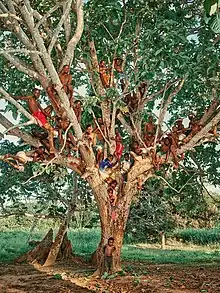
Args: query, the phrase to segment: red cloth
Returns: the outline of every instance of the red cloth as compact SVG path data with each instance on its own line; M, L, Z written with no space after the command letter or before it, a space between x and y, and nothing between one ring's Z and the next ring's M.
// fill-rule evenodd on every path
M39 110L35 112L31 115L35 118L36 118L36 119L40 126L43 126L48 123L48 122L45 116L42 112L42 111L38 109Z
M122 158L122 152L123 154L124 147L122 143L117 142L116 144L115 155L118 160L120 160L121 156Z

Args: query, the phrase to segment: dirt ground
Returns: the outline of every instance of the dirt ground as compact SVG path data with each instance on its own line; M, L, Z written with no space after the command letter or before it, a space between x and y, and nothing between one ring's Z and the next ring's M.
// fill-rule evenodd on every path
M102 280L91 277L91 275L94 271L92 267L77 260L70 263L59 263L52 269L44 269L36 265L10 265L0 264L0 293L73 293L85 293L89 292L108 293L199 293L220 293L220 264L195 266L165 265L150 265L146 263L125 263L124 265L129 271L123 276L118 276L113 279Z

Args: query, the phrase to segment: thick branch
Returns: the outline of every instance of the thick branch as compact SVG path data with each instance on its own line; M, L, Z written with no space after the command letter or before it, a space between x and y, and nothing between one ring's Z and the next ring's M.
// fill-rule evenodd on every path
M72 0L69 0L66 5L66 7L64 12L54 32L49 46L48 49L48 53L51 54L51 52L56 42L63 25L65 20L68 16L71 8L72 2Z
M9 13L8 10L2 2L1 0L0 3L0 10L1 8L2 12L7 13ZM12 14L13 14L13 13L12 12Z
M220 112L218 113L217 113L215 117L205 126L195 135L191 138L191 140L180 148L177 152L177 154L182 154L189 150L191 150L196 146L201 145L211 129L213 128L213 125L217 125L219 123L220 119ZM213 139L214 136L210 134L210 140L214 140Z
M68 14L64 21L64 28L66 43L67 45L70 40L71 34L71 25L70 18L70 14ZM63 13L65 12L67 5L65 2L63 5Z
M140 176L143 180L143 182L154 175L154 168L152 164L151 158L147 157L149 158L144 159L140 158L140 160L135 162L134 166L131 169L128 173L128 179L123 192L127 195L126 198L127 203L129 203L134 195L137 193L137 181Z
M128 174L128 183L129 181L131 182L137 179L137 177L138 177L146 173L147 172L151 171L154 167L153 166L151 157L148 157L144 159L143 160L141 156L138 156L138 161L135 161L134 166L133 166Z
M96 92L97 90L98 95L103 96L105 95L105 91L100 78L99 71L99 63L96 50L94 41L89 41L89 45L91 61L92 69L92 75L93 83L96 87ZM88 68L88 72L90 69L91 68Z
M30 145L35 147L39 147L41 144L38 140L34 138L30 135L26 133L24 133L20 130L17 128L14 129L9 131L9 134L17 137L20 138L26 143ZM0 113L0 123L4 128L8 129L13 127L14 125L4 116Z
M27 118L32 121L33 121L33 124L37 124L36 120L35 119L30 113L25 110L21 104L20 104L9 95L4 89L0 87L0 92L4 97L5 101L6 100L15 106L19 111L20 112Z
M5 50L0 50L0 54L9 53L22 53L27 55L31 53L35 53L39 55L43 54L42 53L38 51L34 50L20 49L3 49Z
M28 64L25 64L23 61L16 57L11 55L11 54L5 52L4 54L3 52L3 56L10 62L20 71L26 74L35 79L40 80L41 78L41 77L36 71L32 70Z
M12 0L7 0L7 5L9 10L12 14L16 15L16 11L14 6L15 4L16 3Z
M93 72L92 74L93 82L96 86L96 90L99 96L105 96L105 91L100 78L99 71L99 64L96 50L94 41L90 41L89 44L91 60L92 68ZM111 125L111 116L110 118L111 110L111 103L107 100L106 100L101 103L102 114L103 120L107 130L107 134L109 137L109 133Z
M181 80L180 80L178 85L172 93L171 91L171 93L168 97L166 102L162 101L163 105L163 107L158 120L158 125L160 126L163 122L168 108L172 101L172 99L181 89L183 85L185 80L183 79Z
M29 38L20 25L20 24L16 19L15 21L10 27L9 25L9 29L15 33L18 38L28 50L33 51L35 51L36 48L32 41ZM48 82L46 76L46 72L43 65L42 61L38 54L32 53L31 52L30 57L37 72L44 78L44 82L41 84L46 88L48 84ZM9 11L14 14L16 14L16 11L14 5L17 5L11 0L7 0L8 4Z
M0 14L0 18L12 18L18 21L21 21L21 19L17 16L15 14L9 13L2 13L4 14Z
M83 1L81 0L76 0L76 5L77 21L77 25L76 30L74 35L69 42L67 46L67 49L61 65L62 68L65 64L71 64L74 56L74 52L75 48L81 37L83 32L84 26L83 4Z
M216 99L216 94L215 90L213 90L213 94L214 98L211 104L208 109L204 114L201 119L200 118L199 124L204 125L212 116L220 104L220 101Z
M82 175L82 171L80 169L81 165L79 165L79 162L77 158L64 156L65 155L61 155L54 161L54 163L61 165L70 169L76 172L77 174Z

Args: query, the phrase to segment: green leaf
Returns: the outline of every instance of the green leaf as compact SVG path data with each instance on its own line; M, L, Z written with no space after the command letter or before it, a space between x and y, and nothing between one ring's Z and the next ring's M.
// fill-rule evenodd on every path
M216 12L218 8L218 4L216 2L215 4L211 6L210 15L211 17L214 13L215 15L215 11Z
M18 111L16 110L12 110L12 116L16 121L18 116Z
M212 12L214 8L211 8L216 5L216 10L217 8L217 0L205 0L204 4L204 8L205 8L207 14L211 16L213 13L211 15L211 10Z
M162 48L158 50L155 52L155 56L159 55L163 50L164 48L162 46Z
M220 13L219 13L215 16L213 16L213 18L210 23L210 25L211 29L217 34L220 33Z

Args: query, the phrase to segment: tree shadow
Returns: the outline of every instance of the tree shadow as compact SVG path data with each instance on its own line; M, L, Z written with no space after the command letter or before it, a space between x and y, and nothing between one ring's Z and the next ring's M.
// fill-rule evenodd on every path
M92 291L81 287L75 284L69 280L65 280L65 278L69 273L67 271L65 275L65 267L59 269L53 268L53 270L49 269L41 271L39 266L39 268L29 264L0 264L0 292L9 293L13 292L16 293L30 293L43 292L47 293L51 292L55 293L70 292L78 293L77 292L83 293L92 292ZM80 268L78 265L78 272ZM83 267L82 270L86 270Z

